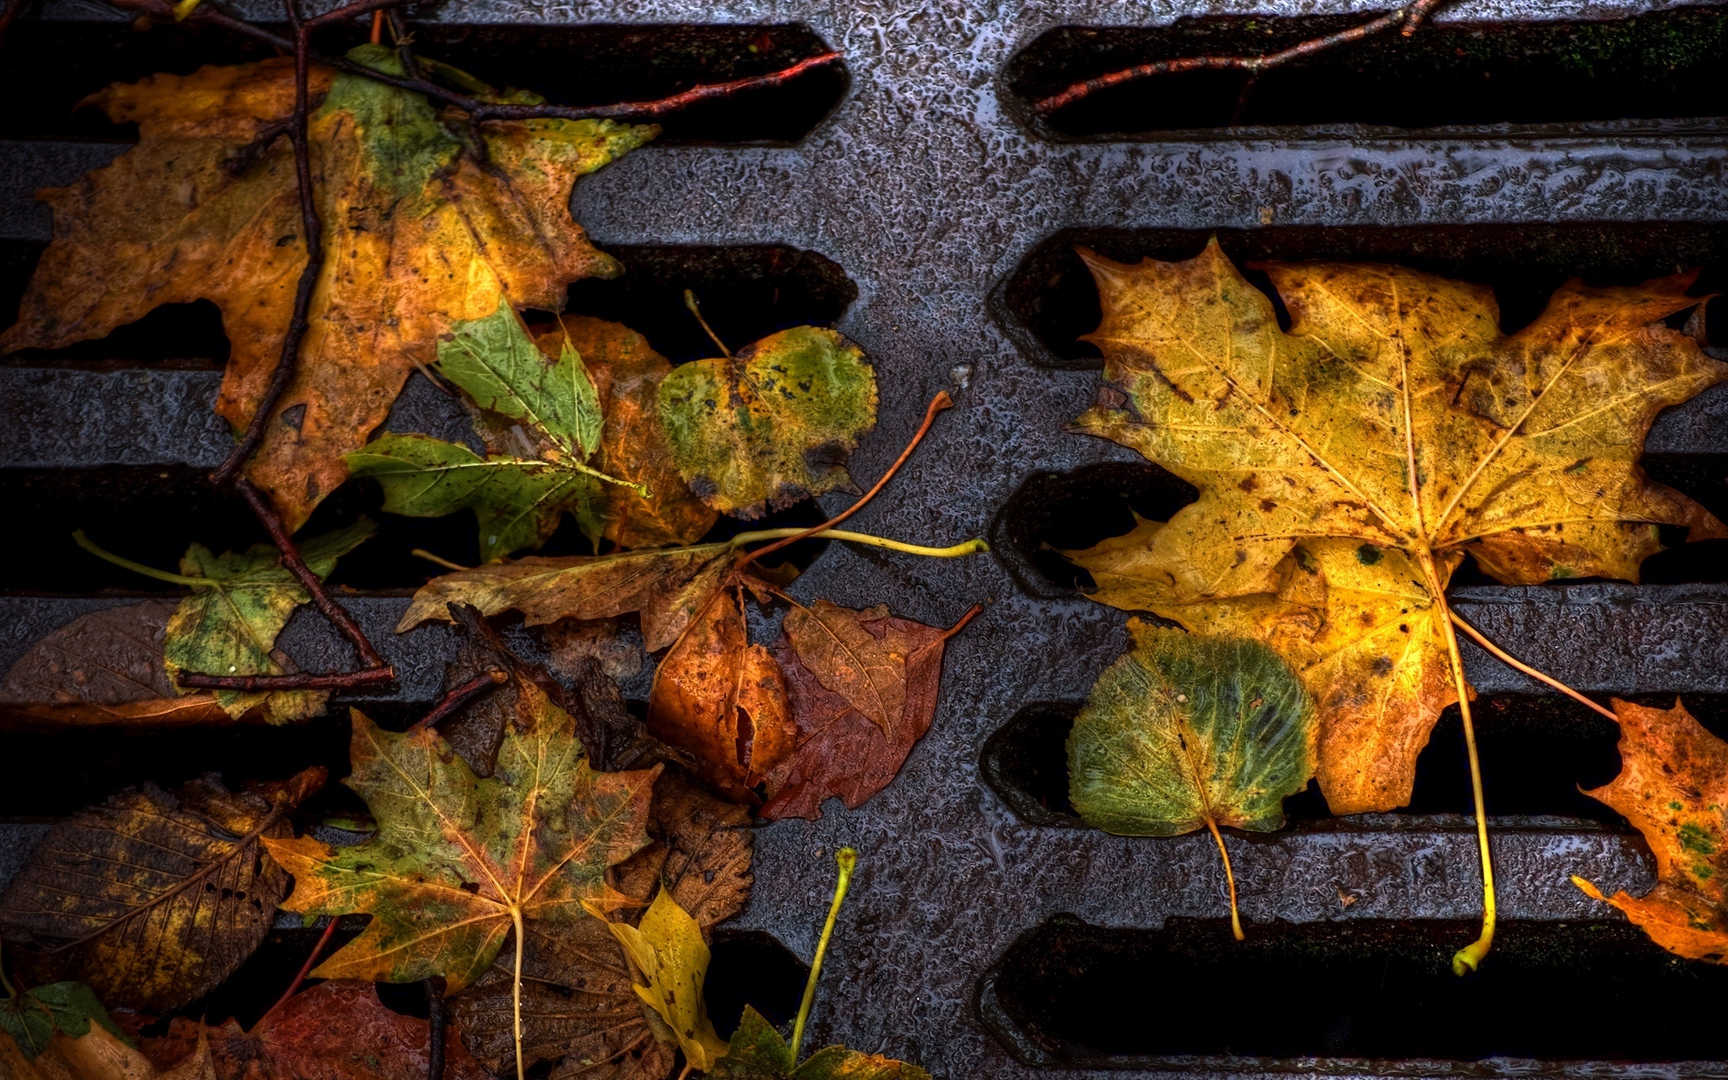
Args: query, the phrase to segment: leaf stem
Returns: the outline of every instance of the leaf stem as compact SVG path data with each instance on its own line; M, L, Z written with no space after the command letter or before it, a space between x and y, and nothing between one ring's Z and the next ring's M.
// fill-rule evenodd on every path
M7 999L17 999L18 993L12 982L6 975L3 960L0 960L0 989L4 989Z
M822 538L840 540L913 554L939 558L954 558L989 551L988 543L979 537L951 546L938 548L914 544L847 530L829 529L820 534ZM776 539L804 539L812 530L800 527L785 527L742 533L734 537L729 543L738 546ZM750 554L752 560L763 552L766 548Z
M474 568L454 562L423 548L413 548L409 554L423 559L446 569L457 572L464 572Z
M712 328L701 313L694 291L686 288L683 292L684 304L694 317L703 330L719 349L724 357L731 358L732 352Z
M1230 860L1222 835L1215 821L1208 817L1205 822L1217 846L1221 856L1228 889L1232 930L1235 940L1242 941L1245 937L1239 917L1236 885Z
M509 909L512 920L515 947L512 990L513 1034L517 1080L525 1080L521 1010L522 966L524 947L524 922L520 908L514 904Z
M1424 550L1419 553L1434 600L1445 617L1441 623L1458 700L1470 771L1473 804L1482 877L1483 903L1481 930L1477 939L1454 954L1452 964L1453 974L1461 976L1474 972L1491 949L1497 920L1496 896L1479 757L1470 704L1471 690L1465 678L1450 607L1445 597L1444 586L1431 552Z
M1611 720L1617 720L1616 714L1610 709L1599 704L1559 680L1512 657L1468 622L1454 610L1448 610L1451 622L1466 633L1478 645L1511 668L1539 681L1588 707Z
M335 916L331 916L323 933L286 990L263 1016L267 1017L282 1007L299 989L333 936L338 920Z
M857 860L857 850L844 846L836 854L838 876L830 908L820 936L795 1022L790 1048L791 1059L796 1066L821 969L838 914L849 887Z
M495 668L480 673L449 689L421 719L406 730L410 733L435 726L455 711L480 694L502 685L509 680L508 672Z
M143 564L105 550L89 539L82 530L72 532L72 540L83 550L107 562L146 577L166 583L190 587L217 588L220 583L211 578L190 576L168 572Z

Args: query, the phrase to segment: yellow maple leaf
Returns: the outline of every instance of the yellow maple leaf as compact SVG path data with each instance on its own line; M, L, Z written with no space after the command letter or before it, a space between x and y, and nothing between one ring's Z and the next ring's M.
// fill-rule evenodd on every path
M678 904L669 891L662 887L637 926L608 921L606 925L623 950L641 981L634 986L637 996L659 1017L683 1052L690 1067L707 1072L727 1051L727 1044L716 1033L706 1013L703 990L710 954L699 924ZM596 917L606 918L604 910L590 903L585 905Z

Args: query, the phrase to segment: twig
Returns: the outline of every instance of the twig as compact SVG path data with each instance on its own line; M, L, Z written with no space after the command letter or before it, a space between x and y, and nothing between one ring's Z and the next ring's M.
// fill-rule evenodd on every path
M1414 33L1428 16L1452 0L1412 0L1412 2L1368 22L1334 33L1306 40L1277 52L1257 55L1212 55L1152 61L1074 83L1058 93L1036 102L1034 107L1041 113L1049 114L1074 104L1099 91L1149 77L1203 70L1243 70L1255 75L1303 57L1361 40L1397 28L1407 37Z
M266 1017L280 1008L297 992L333 936L338 920L334 917L330 917L323 933L319 939L285 992L281 996L262 1016Z
M482 692L501 686L509 680L508 672L498 669L492 669L481 673L448 690L432 709L407 730L411 732L434 726Z
M1449 610L1451 621L1478 645L1511 668L1545 684L1611 720L1618 720L1612 709L1602 706L1559 680L1512 657L1468 622L1454 610Z
M391 667L372 667L355 671L325 674L296 673L269 675L215 675L192 672L183 672L175 676L175 683L182 688L228 690L244 692L275 692L305 690L351 690L394 681L395 673Z
M445 1072L445 1047L447 1024L447 1011L443 993L442 979L436 977L424 981L428 1007L428 1057L427 1080L443 1080Z
M905 463L928 432L938 414L955 404L946 390L937 393L928 406L922 422L898 457L869 490L844 511L822 523L743 555L736 564L740 570L757 560L800 541L830 530L853 515L876 496Z

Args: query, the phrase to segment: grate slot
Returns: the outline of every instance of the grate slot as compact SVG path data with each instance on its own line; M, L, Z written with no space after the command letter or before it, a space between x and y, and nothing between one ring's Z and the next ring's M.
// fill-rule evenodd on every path
M1496 23L1434 22L1407 40L1394 32L1298 60L1249 80L1243 72L1198 72L1156 77L1106 90L1049 116L1039 115L1032 104L1078 81L1155 60L1210 55L1261 55L1365 22L1366 16L1189 18L1158 28L1061 26L1040 35L1009 61L1001 80L1024 120L1041 135L1058 138L1157 137L1215 131L1239 134L1300 127L1306 135L1345 130L1458 128L1467 125L1513 125L1550 128L1610 123L1618 129L1648 127L1658 118L1720 118L1728 114L1728 93L1717 74L1718 59L1728 47L1728 21L1721 6L1650 13L1624 20Z
M772 72L829 49L816 33L803 24L533 26L525 24L461 25L411 22L416 49L497 85L527 88L561 104L582 105L656 99L694 86ZM0 92L9 101L30 101L33 107L6 110L0 117L0 137L60 137L131 138L130 127L110 124L96 111L75 108L84 97L112 83L137 80L157 72L187 74L204 65L256 61L276 54L274 50L198 24L155 27L139 34L125 21L21 21L8 35L8 62L0 71ZM806 136L843 98L849 81L842 63L785 84L690 108L664 121L662 143L793 144ZM339 48L342 36L334 33L325 48ZM356 32L347 44L364 40Z

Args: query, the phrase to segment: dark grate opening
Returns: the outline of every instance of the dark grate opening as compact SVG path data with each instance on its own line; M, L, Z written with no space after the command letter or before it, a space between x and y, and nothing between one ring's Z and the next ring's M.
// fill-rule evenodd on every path
M829 48L809 27L799 24L597 26L455 25L410 23L418 52L453 65L495 85L529 89L559 104L584 105L657 99L697 85L774 72ZM232 64L267 58L276 51L208 26L155 26L140 34L124 21L22 21L8 33L8 62L0 68L0 93L7 101L31 101L32 107L0 111L0 137L131 138L128 127L110 124L95 110L75 110L81 99L111 83L133 81L158 72L187 74L206 64ZM660 143L795 143L837 106L850 82L842 62L794 81L694 107L664 120ZM359 44L365 37L357 31L345 44L339 32L320 39L327 50Z
M1119 261L1187 259L1199 253L1211 235L1259 287L1270 293L1270 282L1250 264L1273 259L1288 262L1326 260L1391 263L1492 287L1500 304L1502 328L1510 333L1538 316L1554 289L1573 277L1598 285L1625 285L1686 270L1701 270L1695 293L1703 298L1728 286L1728 225L1683 222L1572 222L1380 227L1267 226L1255 229L1070 229L1052 235L1027 254L995 295L997 310L1035 365L1053 368L1101 368L1098 349L1077 339L1095 329L1101 316L1097 292L1090 275L1072 249L1082 245ZM1707 337L1714 346L1728 344L1728 315L1720 302L1706 305Z
M1477 929L1466 922L1357 920L1334 923L1254 925L1244 942L1232 942L1226 920L1171 919L1161 931L1104 928L1059 915L1021 936L986 979L985 1014L1007 1046L1028 1063L1128 1067L1146 1058L1190 1055L1470 1060L1489 1056L1662 1061L1709 1058L1720 1053L1719 997L1728 990L1728 968L1684 963L1648 946L1637 929L1620 921L1502 922L1492 963L1467 980L1450 974L1447 957ZM1600 1018L1580 999L1603 994Z
M1032 104L1078 81L1156 60L1212 55L1261 55L1366 22L1370 16L1282 18L1209 17L1184 19L1164 28L1064 26L1044 33L1011 59L1001 79L1016 108L1036 132L1057 138L1150 137L1171 132L1230 131L1302 126L1309 135L1328 128L1428 129L1467 125L1574 125L1596 121L1638 122L1661 118L1718 118L1728 115L1728 88L1720 78L1720 58L1728 49L1728 23L1720 6L1655 12L1624 20L1499 23L1432 23L1408 39L1394 32L1306 57L1251 79L1242 71L1195 72L1155 77L1105 90L1049 116L1037 115Z

